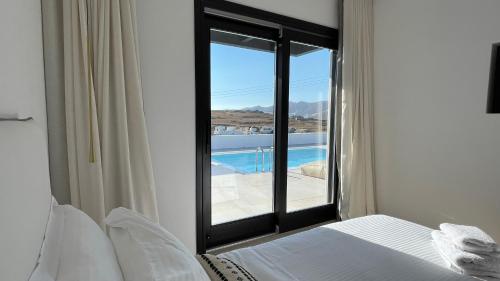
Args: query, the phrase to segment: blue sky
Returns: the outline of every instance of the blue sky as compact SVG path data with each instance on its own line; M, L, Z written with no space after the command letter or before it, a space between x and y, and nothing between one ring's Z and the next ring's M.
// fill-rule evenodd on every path
M230 109L239 109L258 105L263 106L269 106L274 104L275 54L268 52L258 51L212 43L211 48L211 85L212 89L211 104L213 110ZM297 57L291 57L290 68L290 101L301 101L312 102L328 100L330 67L330 50L323 49Z

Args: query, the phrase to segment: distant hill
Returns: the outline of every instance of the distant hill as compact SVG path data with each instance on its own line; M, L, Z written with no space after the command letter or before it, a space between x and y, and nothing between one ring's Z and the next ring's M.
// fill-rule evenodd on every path
M305 118L311 118L321 120L326 120L328 117L328 101L310 102L306 102L300 101L302 102L290 102L289 107L289 116L301 116ZM247 111L257 111L272 114L274 109L273 106L256 106L252 107L248 107L241 110Z

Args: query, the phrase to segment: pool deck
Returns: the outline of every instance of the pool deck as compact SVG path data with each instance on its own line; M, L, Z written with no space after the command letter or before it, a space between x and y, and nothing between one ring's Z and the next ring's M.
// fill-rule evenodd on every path
M245 174L225 171L217 175L212 174L212 224L216 224L272 212L273 199L272 184L272 173L268 172L261 173ZM288 187L287 191L288 199L288 211L298 210L325 204L327 199L327 188L326 180L303 175L299 169L294 169L288 171Z

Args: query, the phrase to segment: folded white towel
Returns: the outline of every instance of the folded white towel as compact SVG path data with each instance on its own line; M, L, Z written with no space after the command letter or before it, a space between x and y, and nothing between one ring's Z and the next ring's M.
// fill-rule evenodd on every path
M469 252L464 251L456 247L449 237L441 231L436 230L432 232L432 237L440 253L446 256L449 261L456 266L468 270L480 271L481 270L485 271L498 272L500 275L500 258L492 256L486 255L481 255Z
M439 231L433 231L432 234L434 247L436 248L443 259L450 269L461 274L478 277L489 277L500 278L500 259L489 256L483 256L468 252L463 251L457 248L449 238L443 233Z
M458 266L451 261L448 256L441 251L441 247L439 245L438 246L436 241L432 241L433 244L435 248L436 248L448 267L452 270L460 274L477 277L491 277L500 279L500 273L496 272L492 272L481 270L465 269Z
M477 227L474 226L458 225L448 223L444 223L440 225L440 229L449 237L450 237L457 247L463 250L467 251L481 254L486 253L493 255L500 255L500 247L494 242L493 238Z
M454 271L461 274L470 276L479 277L492 277L498 279L500 279L500 273L496 272L492 272L480 270L463 269L463 268L456 267L455 265L451 264L448 262L450 268Z

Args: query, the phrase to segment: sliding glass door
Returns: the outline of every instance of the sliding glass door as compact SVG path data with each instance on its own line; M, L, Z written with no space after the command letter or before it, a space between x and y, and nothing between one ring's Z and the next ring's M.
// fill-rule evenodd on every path
M275 100L275 83L276 41L215 29L210 29L211 89L210 93L211 103L211 185L212 225L235 221L260 215L273 213L273 168L274 164L273 153L275 130L274 104Z
M278 213L278 231L282 232L318 223L335 218L336 211L334 201L336 186L336 173L334 143L334 129L332 120L334 116L334 98L332 91L334 83L336 59L335 42L329 38L319 36L294 30L283 29L280 37L281 53L284 62L280 64L282 80L277 81L282 83L281 99L278 107L282 107L279 123L283 128L277 148L281 156L276 164L279 168L279 183L277 195L280 200Z
M287 194L287 212L291 212L310 208L325 205L331 202L330 189L328 185L329 155L329 142L328 133L330 125L331 109L330 111L332 78L331 63L333 59L333 51L329 49L292 41L290 45L290 72L288 112L288 129Z
M333 117L332 78L335 72L333 66L335 61L334 40L304 32L262 26L205 14L197 51L197 91L198 195L200 206L198 214L198 243L204 243L200 250L269 233L285 231L335 218L336 213L334 204L335 176L332 117Z

